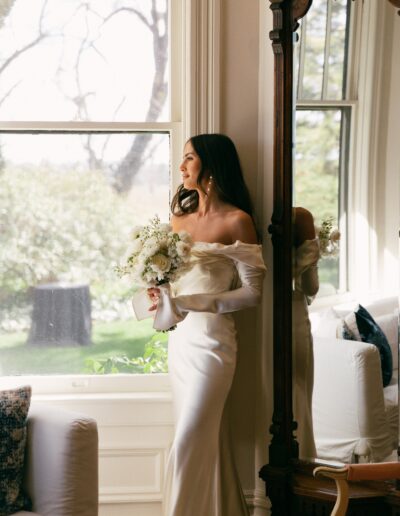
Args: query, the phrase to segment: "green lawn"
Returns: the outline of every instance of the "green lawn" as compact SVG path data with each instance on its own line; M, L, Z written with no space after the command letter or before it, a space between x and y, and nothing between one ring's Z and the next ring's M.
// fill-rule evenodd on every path
M119 355L127 355L132 358L143 354L144 346L155 333L152 327L153 319L147 319L139 322L131 321L93 324L92 340L93 344L89 346L63 347L37 347L30 345L26 345L27 337L27 332L23 332L11 334L0 334L0 374L6 375L25 374L79 374L85 372L85 362L86 358L99 359Z

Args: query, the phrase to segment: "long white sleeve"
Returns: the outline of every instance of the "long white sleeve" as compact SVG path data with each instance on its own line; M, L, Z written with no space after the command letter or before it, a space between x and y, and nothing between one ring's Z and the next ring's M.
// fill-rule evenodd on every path
M162 285L160 288L160 297L157 310L154 321L153 327L158 330L166 330L184 319L189 312L229 313L257 305L261 299L263 278L265 273L265 267L258 267L241 262L235 262L241 285L239 288L219 293L206 293L186 295L181 295L176 297L172 297L169 285Z
M293 273L295 280L295 290L300 291L306 296L309 305L313 298L318 293L319 287L318 268L317 264L320 256L319 249L319 244L317 239L307 240L298 248L294 250L294 254L295 264Z
M301 275L301 286L303 293L307 296L314 297L318 292L319 288L318 265L310 265Z

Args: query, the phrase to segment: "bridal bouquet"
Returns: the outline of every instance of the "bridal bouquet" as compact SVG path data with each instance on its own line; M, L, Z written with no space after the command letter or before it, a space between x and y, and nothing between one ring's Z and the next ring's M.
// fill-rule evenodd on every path
M339 243L341 235L338 229L333 226L333 217L328 217L322 221L321 226L317 230L317 235L319 240L320 250L320 257L334 257L338 255L339 249Z
M117 272L122 276L128 274L132 278L133 282L147 288L157 286L174 281L183 273L190 258L192 243L190 236L187 232L173 232L169 224L161 223L157 215L145 226L138 226L133 229L131 236L132 240L125 264L116 268Z
M154 287L177 280L185 270L190 258L190 253L193 243L188 233L183 231L173 232L169 224L161 223L157 215L145 226L136 226L131 234L132 241L124 265L115 267L120 276L129 275L134 283L145 288ZM153 316L149 309L152 304L146 290L142 290L134 295L132 299L132 306L137 320Z

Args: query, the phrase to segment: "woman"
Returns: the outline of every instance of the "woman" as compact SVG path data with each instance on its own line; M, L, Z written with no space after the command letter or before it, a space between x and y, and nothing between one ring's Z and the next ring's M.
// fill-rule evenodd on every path
M156 312L153 326L157 329L168 329L177 323L177 329L169 334L169 370L175 409L175 435L168 460L164 496L164 516L245 516L248 512L230 450L226 402L234 374L236 362L236 332L231 312L260 303L263 276L265 268L253 221L250 198L244 182L238 156L233 142L226 136L218 134L204 134L193 137L186 143L181 167L182 182L172 202L172 226L175 231L185 230L191 234L194 242L189 270L171 288L167 285L149 290Z
M314 366L311 327L308 312L308 307L317 293L319 288L318 269L317 265L319 258L319 244L316 236L313 217L308 210L299 207L294 209L294 251L293 255L294 261L293 324L294 358L294 417L298 424L297 438L299 445L300 458L316 458L312 418L312 399Z

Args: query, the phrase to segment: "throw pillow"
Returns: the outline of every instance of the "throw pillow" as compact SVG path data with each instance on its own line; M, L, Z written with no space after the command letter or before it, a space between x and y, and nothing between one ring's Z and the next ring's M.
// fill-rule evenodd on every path
M357 325L362 341L373 344L377 346L381 357L382 368L383 386L387 386L391 381L393 370L393 361L391 348L386 336L368 311L364 307L360 305L355 314Z
M31 387L25 386L16 389L0 391L0 516L5 516L29 508L29 500L22 490L23 471L25 454L27 417L29 409L31 396Z
M393 371L393 361L391 348L386 336L382 330L367 310L363 306L359 305L358 309L353 313L349 314L343 321L342 334L342 338L349 340L355 340L373 344L378 348L380 354L381 362L383 385L385 387L390 383Z

